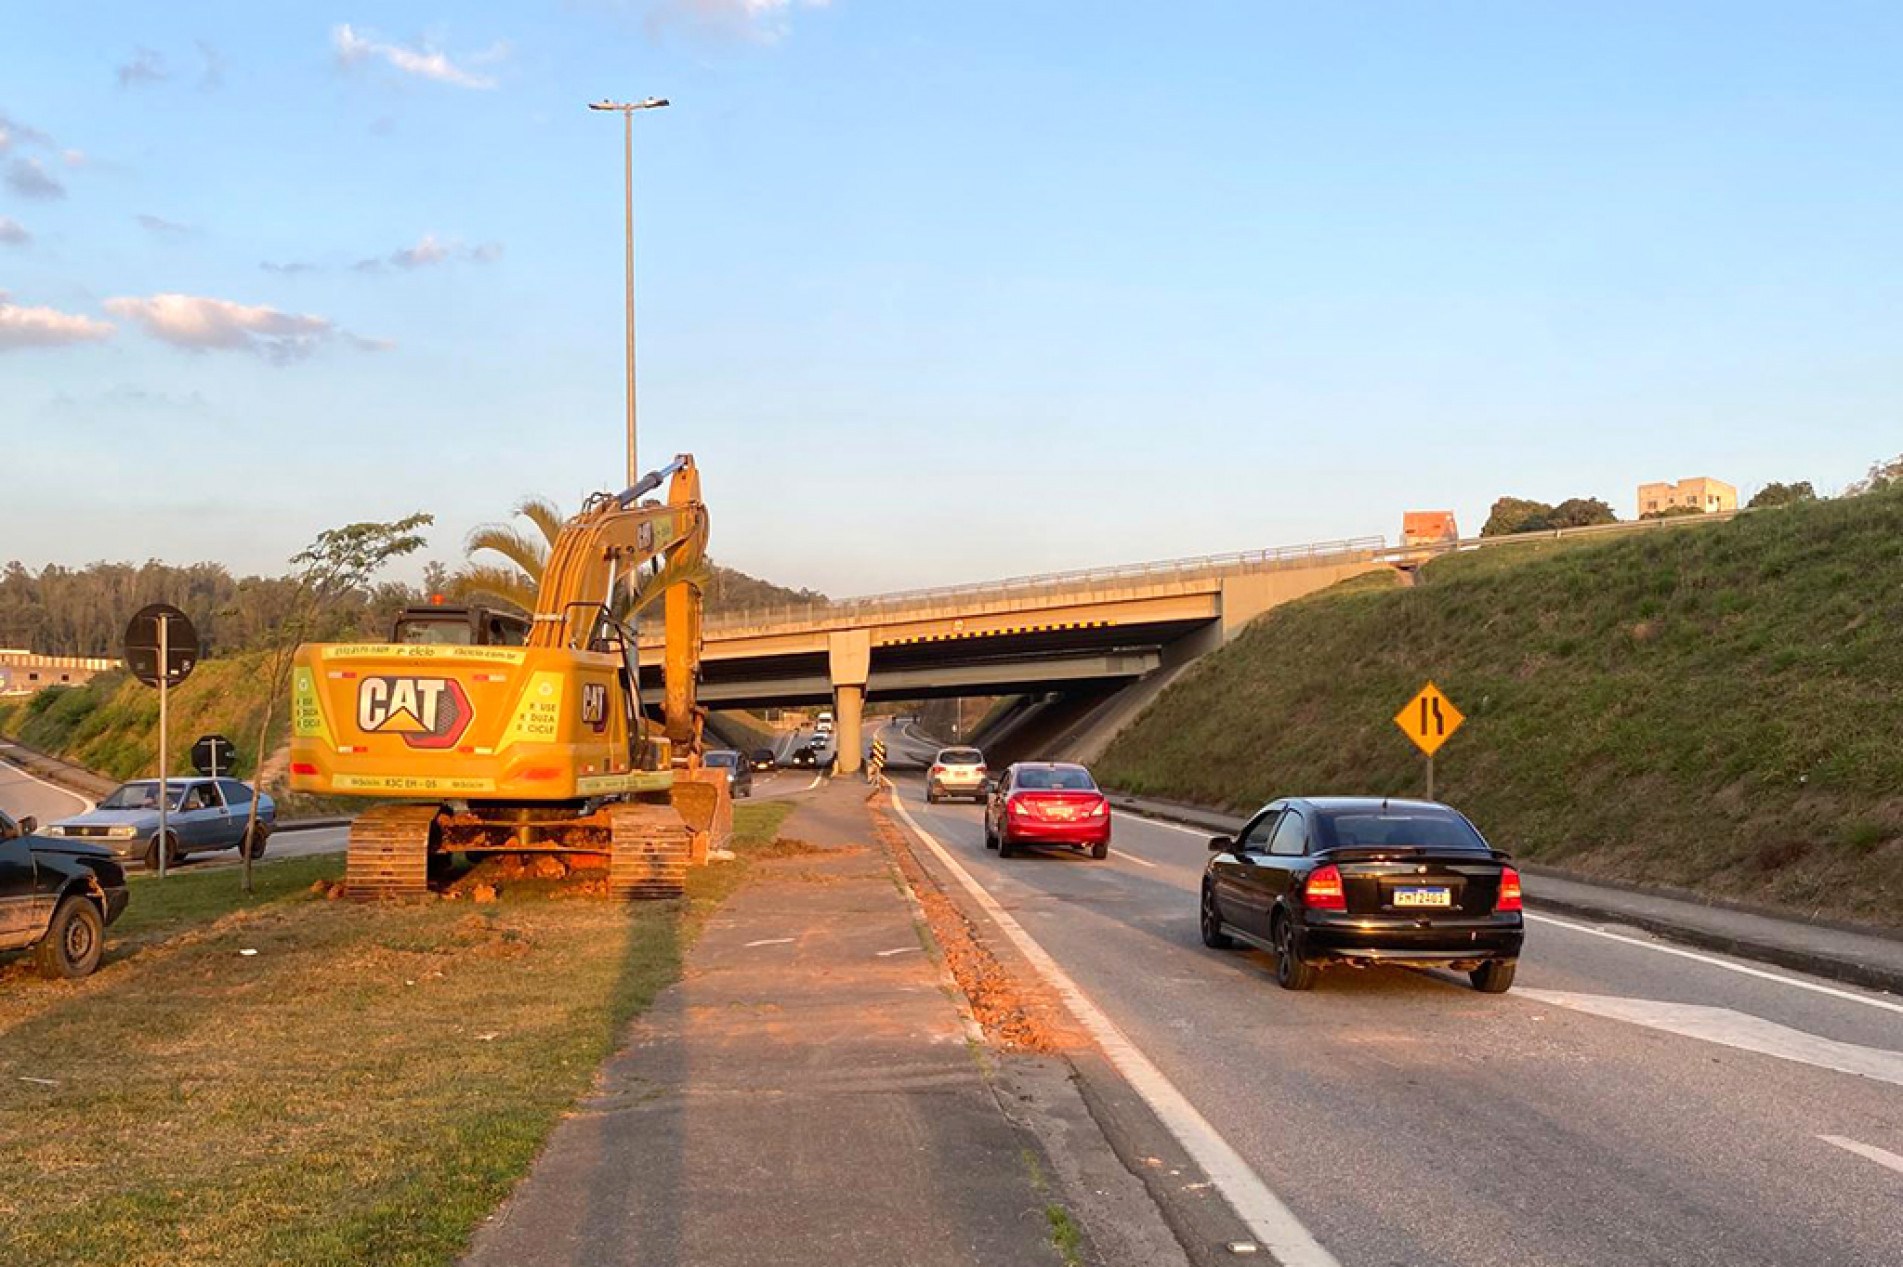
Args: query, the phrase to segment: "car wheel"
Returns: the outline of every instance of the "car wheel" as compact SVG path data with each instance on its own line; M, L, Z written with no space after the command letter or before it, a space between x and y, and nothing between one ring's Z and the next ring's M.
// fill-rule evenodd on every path
M987 822L984 835L984 842L986 850L996 850L999 846L998 839L991 831Z
M939 799L938 791L934 788L928 788L926 799L928 804L936 804Z
M1471 971L1469 975L1474 988L1482 993L1497 994L1508 992L1513 983L1517 968L1517 959L1489 960Z
M1205 883L1202 887L1200 907L1200 929L1202 942L1207 948L1224 950L1233 949L1237 943L1223 931L1213 887Z
M997 839L998 843L997 847L1000 857L1006 858L1016 855L1017 849L1007 835L1000 833Z
M1101 842L1091 846L1090 851L1090 857L1097 860L1102 860L1107 858L1109 849L1107 842Z
M58 904L46 933L35 952L36 965L41 975L50 978L74 979L89 975L98 967L103 953L103 920L97 907L84 896L69 895Z
M240 853L242 857L252 860L256 860L263 855L268 841L268 833L258 828L253 828L247 832L240 844Z
M143 860L145 869L151 873L159 870L159 840L155 837L149 844ZM166 865L168 869L176 865L183 855L179 849L177 837L169 832L166 838Z
M1278 914L1274 923L1272 941L1276 949L1276 977L1279 985L1290 991L1305 991L1314 987L1319 970L1313 963L1301 957L1297 948L1291 921L1286 916Z

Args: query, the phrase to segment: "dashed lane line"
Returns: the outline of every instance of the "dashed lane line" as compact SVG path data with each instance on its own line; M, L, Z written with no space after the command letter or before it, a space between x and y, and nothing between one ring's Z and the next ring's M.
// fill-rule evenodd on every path
M1832 1135L1818 1135L1819 1139L1897 1172L1903 1175L1903 1157L1878 1147L1844 1137Z
M1202 1169L1262 1245L1282 1267L1340 1267L1339 1261L1329 1253L1182 1093L1167 1078L1084 993L1041 946L929 832L921 828L894 787L893 805L914 836L935 856L1058 993L1077 1020L1091 1033L1110 1061Z
M1768 971L1702 953L1547 916L1527 912L1524 918L1529 922L1542 923L1632 946L1695 961L1736 973L1868 1006L1903 1014L1903 1003Z

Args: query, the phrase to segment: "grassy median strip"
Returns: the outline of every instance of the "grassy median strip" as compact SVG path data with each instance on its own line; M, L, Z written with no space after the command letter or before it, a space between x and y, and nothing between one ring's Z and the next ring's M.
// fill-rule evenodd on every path
M39 1264L447 1263L526 1169L551 1127L585 1089L627 1020L678 976L684 951L704 916L740 882L749 853L769 847L787 804L740 805L736 817L738 861L694 870L687 901L625 905L530 884L507 886L499 904L440 901L364 906L301 895L338 862L283 862L259 869L260 885L285 884L244 904L228 872L169 878L163 899L142 884L121 936L130 950L89 982L57 986L8 972L0 1017L0 1151L10 1162L0 1201L9 1258Z

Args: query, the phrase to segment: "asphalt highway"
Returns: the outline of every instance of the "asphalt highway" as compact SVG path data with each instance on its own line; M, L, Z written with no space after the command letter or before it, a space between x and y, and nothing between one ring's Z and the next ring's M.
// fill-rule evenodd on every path
M1532 914L1517 985L1507 996L1481 996L1460 975L1399 969L1328 970L1312 994L1279 990L1268 957L1252 950L1211 952L1198 940L1196 900L1207 835L1118 813L1109 860L1052 851L1002 859L982 847L982 809L964 804L926 805L916 778L899 783L904 809L1008 912L1216 1130L1330 1255L1350 1267L1632 1263L1778 1267L1903 1264L1903 1000L1672 946L1642 933Z
M0 761L0 809L17 820L29 815L37 818L41 824L87 811L93 806L86 798L40 779L5 761ZM14 746L0 742L0 756Z

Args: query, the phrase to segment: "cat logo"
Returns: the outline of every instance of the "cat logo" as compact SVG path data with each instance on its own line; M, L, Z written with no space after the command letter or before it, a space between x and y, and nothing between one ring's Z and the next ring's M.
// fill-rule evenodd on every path
M581 719L583 723L598 732L606 730L607 720L607 705L608 691L605 685L598 683L583 683L581 695Z
M400 734L410 748L436 750L453 748L473 720L473 710L461 683L447 678L377 676L364 678L359 685L357 722L360 729L368 733Z

